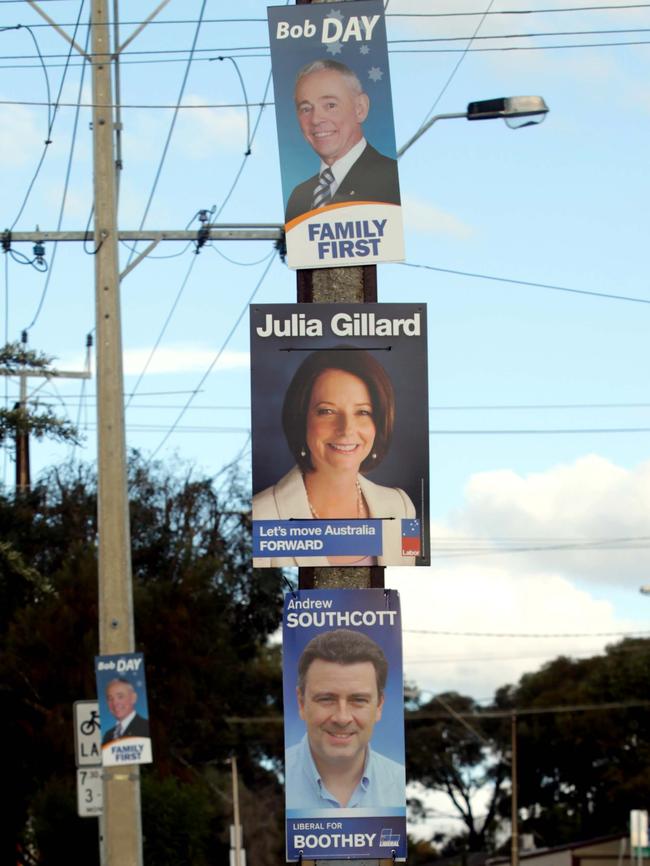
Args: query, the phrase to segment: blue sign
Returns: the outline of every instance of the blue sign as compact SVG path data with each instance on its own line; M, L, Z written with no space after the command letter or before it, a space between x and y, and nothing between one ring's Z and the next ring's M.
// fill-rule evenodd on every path
M382 552L382 520L313 520L256 520L253 524L253 553L254 557L283 556L380 556Z
M406 817L401 626L399 595L395 590L299 590L285 595L283 626L283 674L285 721L285 781L287 860L369 858L406 860Z

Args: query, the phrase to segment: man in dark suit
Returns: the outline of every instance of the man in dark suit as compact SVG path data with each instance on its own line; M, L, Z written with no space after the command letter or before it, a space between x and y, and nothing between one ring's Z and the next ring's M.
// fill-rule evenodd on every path
M116 678L109 683L106 690L106 699L110 711L117 721L116 725L107 731L102 740L102 745L122 737L149 737L149 721L135 712L135 707L138 697L136 691L128 680L120 678Z
M298 74L295 90L295 101L298 119L304 137L321 159L319 173L294 188L288 201L285 217L286 223L309 211L335 203L372 201L400 204L399 186L396 161L379 153L364 138L362 125L369 113L370 101L355 73L345 65L333 60L317 60L304 67Z

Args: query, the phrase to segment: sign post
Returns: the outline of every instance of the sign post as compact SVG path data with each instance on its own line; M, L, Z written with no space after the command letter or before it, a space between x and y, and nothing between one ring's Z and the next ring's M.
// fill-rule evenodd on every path
M103 813L103 786L99 709L98 701L91 700L82 700L74 703L73 710L75 749L75 756L77 768L77 809L79 817L101 817Z

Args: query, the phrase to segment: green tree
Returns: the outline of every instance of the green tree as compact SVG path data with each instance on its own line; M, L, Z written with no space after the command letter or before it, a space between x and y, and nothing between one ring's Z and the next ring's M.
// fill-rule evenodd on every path
M273 569L254 573L250 567L250 502L236 471L217 479L204 478L185 466L169 470L133 454L129 472L137 649L145 652L155 764L143 770L143 809L146 844L157 862L221 864L227 855L227 825L231 822L230 782L225 760L238 753L244 799L248 790L263 791L266 815L280 814L282 793L273 767L281 758L281 731L272 725L251 745L236 717L276 715L282 698L278 654L267 643L280 622L281 574ZM16 844L31 845L40 863L55 862L43 853L55 844L48 829L56 822L79 827L78 840L91 838L72 811L75 778L71 714L73 701L95 695L93 658L97 651L96 476L91 466L52 468L18 501L0 493L0 590L2 625L0 636L0 739L11 744L8 775L12 798L0 830L0 862L15 862ZM277 829L258 840L261 865L279 861L282 847ZM87 848L75 850L78 862L97 863L97 836ZM168 808L158 807L167 794L177 805L173 819Z
M498 821L498 807L503 794L502 783L507 774L507 759L504 746L495 736L496 730L493 721L480 719L481 709L472 698L453 692L439 694L426 703L417 703L417 708L407 715L407 780L420 783L425 788L447 794L464 826L458 838L463 840L463 847L470 852L492 850L494 846L494 834ZM429 817L423 798L415 797L408 802L415 818ZM480 814L476 813L477 796L480 791L482 804ZM469 721L465 717L469 714L475 715ZM487 795L487 809L483 805Z
M650 798L650 725L647 706L625 708L625 704L646 700L650 671L650 640L627 639L606 649L605 654L586 659L557 658L536 672L524 675L516 687L504 687L497 692L495 705L504 708L521 707L540 710L539 714L521 715L518 722L518 797L522 818L520 831L535 834L538 844L553 845L608 833L624 832L628 822L630 809L643 807ZM596 710L580 709L586 706L605 704L623 705Z

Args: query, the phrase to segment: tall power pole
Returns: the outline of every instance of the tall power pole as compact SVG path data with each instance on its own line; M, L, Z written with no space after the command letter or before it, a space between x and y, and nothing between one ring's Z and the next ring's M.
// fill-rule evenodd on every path
M125 438L116 191L116 169L114 155L114 118L108 0L92 0L92 82L93 106L95 287L96 291L98 470L98 519L99 535L98 554L100 655L133 652L135 643L132 598L132 580ZM139 771L137 766L104 769L103 862L111 866L142 866L142 846Z

